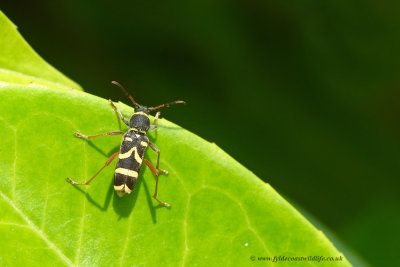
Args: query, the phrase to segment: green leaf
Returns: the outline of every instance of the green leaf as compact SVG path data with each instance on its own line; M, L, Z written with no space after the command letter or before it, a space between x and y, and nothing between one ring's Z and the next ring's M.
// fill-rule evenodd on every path
M0 81L5 82L6 80L8 84L31 86L31 88L44 87L82 90L81 87L72 81L43 60L29 45L18 32L16 27L0 10Z
M129 266L142 264L155 265L162 263L167 266L216 264L244 266L251 263L250 257L285 256L307 256L343 257L319 230L315 228L276 192L216 146L161 118L158 130L150 134L150 138L161 151L160 167L169 170L169 175L160 175L159 198L173 205L171 209L160 207L152 198L155 182L152 172L143 166L134 193L121 198L112 190L113 167L108 167L88 186L74 186L65 181L66 176L78 181L84 181L93 175L119 147L121 136L104 136L87 141L75 137L71 134L76 131L86 134L93 134L125 129L107 101L78 91L46 89L33 90L17 86L3 86L0 93L3 103L0 108L1 137L0 154L0 194L1 218L0 226L1 240L1 261L7 265L31 265L40 262L49 265L118 265ZM129 116L134 111L130 108L120 104L124 114ZM154 151L147 151L146 155L154 164L156 159ZM191 105L174 107L175 112L183 112ZM335 264L346 266L350 264L344 260ZM307 261L301 265L316 265Z
M121 198L112 190L113 167L108 167L88 186L73 186L66 181L66 177L83 182L96 173L119 147L121 136L103 136L88 141L73 137L72 132L93 134L126 129L106 100L75 90L64 90L64 88L80 88L53 69L31 50L4 15L0 14L1 51L0 98L0 123L2 127L0 149L0 236L0 264L4 266L53 266L57 265L110 266L154 265L158 266L227 265L244 266L252 263L253 255L256 263L273 264L257 257L307 257L311 256L342 257L342 261L333 262L338 266L351 265L325 236L311 224L274 190L216 146L161 118L158 130L149 134L151 140L161 151L160 167L169 171L169 175L160 175L159 199L171 204L172 208L161 207L152 198L155 180L150 170L143 166L134 192ZM120 103L119 107L127 117L133 113L133 109ZM155 164L156 156L153 151L146 151L146 157ZM184 112L189 106L174 106L175 112ZM299 261L300 265L316 265L316 261ZM237 136L245 140L242 133L238 131ZM286 260L283 265L294 264Z

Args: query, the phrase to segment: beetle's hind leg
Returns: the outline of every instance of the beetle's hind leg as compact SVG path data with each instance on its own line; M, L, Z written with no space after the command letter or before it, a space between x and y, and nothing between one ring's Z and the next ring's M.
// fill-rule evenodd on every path
M75 136L87 139L90 139L96 137L107 135L114 135L125 134L125 132L117 131L113 132L109 132L100 134L92 135L86 136L88 135L82 135L84 134L74 132L74 134Z
M116 156L118 156L119 152L117 152L112 155L101 169L92 177L87 181L83 183L78 183L74 181L67 177L68 182L75 185L89 185L92 180L107 166L111 163Z
M160 201L157 197L158 189L158 187L159 175L154 167L147 159L143 159L143 162L149 167L152 172L156 177L156 181L155 190L153 197L155 200L159 202L159 204L160 204L167 207L172 207L168 203Z

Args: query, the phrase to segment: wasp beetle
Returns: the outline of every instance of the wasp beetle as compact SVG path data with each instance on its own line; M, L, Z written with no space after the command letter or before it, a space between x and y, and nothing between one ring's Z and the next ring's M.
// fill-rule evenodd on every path
M76 185L87 185L107 166L112 162L114 158L118 156L118 160L115 171L114 180L114 188L120 197L127 193L131 193L135 185L138 178L139 172L143 162L148 166L156 178L155 192L153 198L158 201L161 205L169 207L170 204L160 201L157 197L159 172L167 175L168 172L159 168L160 150L154 144L150 142L146 132L156 129L158 125L158 119L161 112L157 112L154 119L154 125L150 125L149 113L153 111L164 107L168 107L175 104L186 103L180 100L154 107L148 107L137 104L125 88L116 81L111 82L121 88L130 99L135 107L135 111L129 121L123 117L121 113L111 100L108 100L121 119L130 129L126 132L118 131L86 136L80 133L74 133L75 136L87 139L107 135L124 135L120 147L120 151L113 154L99 171L85 183L79 183L67 178L70 183ZM143 157L148 146L158 154L156 168L147 160Z

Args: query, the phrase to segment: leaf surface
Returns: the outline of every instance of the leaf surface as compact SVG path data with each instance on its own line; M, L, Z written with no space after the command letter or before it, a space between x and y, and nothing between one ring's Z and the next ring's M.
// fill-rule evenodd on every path
M0 91L0 99L6 99L0 109L0 122L4 129L1 133L0 199L1 213L0 230L5 239L1 239L2 259L6 264L31 264L46 260L46 264L128 266L143 264L156 265L162 262L165 266L218 264L223 265L245 265L251 263L250 257L287 256L305 257L317 255L335 257L342 256L319 230L315 228L276 192L216 146L161 118L158 130L150 133L150 138L162 152L160 167L169 170L169 175L160 175L159 198L171 204L171 209L159 206L152 198L155 182L151 172L143 166L134 193L119 198L113 190L112 184L114 167L108 167L88 186L74 186L66 182L66 176L78 181L84 181L93 175L119 147L121 136L104 136L87 141L75 137L71 134L76 131L86 134L93 134L126 129L106 100L77 91L46 89L31 90L23 87L3 86ZM119 104L124 114L129 116L134 111L125 105ZM154 165L156 159L154 151L147 151L146 156ZM175 112L182 112L191 106L175 106ZM17 257L27 251L30 257ZM348 262L344 260L336 264L346 266ZM314 262L302 262L303 265L314 265Z
M150 139L161 151L160 167L169 171L169 175L160 175L159 199L171 204L173 208L160 207L152 198L155 180L150 170L143 166L133 193L120 198L115 194L112 184L115 161L88 186L73 186L66 181L66 176L81 182L85 181L100 169L111 155L119 149L122 136L104 136L87 141L75 137L72 133L94 134L126 129L106 100L70 88L81 88L46 63L29 47L4 15L0 13L0 30L2 41L0 45L0 138L0 241L0 264L6 266L90 266L130 266L134 265L159 266L225 265L242 266L261 263L272 265L265 257L283 256L290 257L322 256L327 257L343 257L320 230L316 229L269 185L263 182L216 146L161 118L158 130L150 133ZM281 261L281 265L317 265L315 261ZM117 105L128 118L133 113L133 109L121 104ZM157 154L148 150L145 157L155 164ZM174 112L184 112L189 106L174 106ZM334 263L339 266L349 266L348 260L344 259ZM331 262L321 262L317 264L332 266Z

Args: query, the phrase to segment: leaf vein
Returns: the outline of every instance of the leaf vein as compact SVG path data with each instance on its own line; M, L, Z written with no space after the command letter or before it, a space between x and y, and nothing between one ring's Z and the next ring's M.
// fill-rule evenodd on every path
M0 225L10 226L14 226L24 228L29 228L29 229L31 228L27 225L20 224L11 222L0 222Z
M249 218L241 202L240 202L230 194L221 190L220 189L220 188L209 186L204 185L203 188L211 189L219 192L226 195L228 197L233 201L236 202L242 211L243 214L246 220L248 227L249 230L253 232L256 237L262 245L264 249L268 254L269 256L273 256L267 248L264 242L260 237L258 233L252 226Z
M23 218L29 227L31 229L39 235L45 242L51 248L55 251L58 256L70 266L73 266L71 260L67 257L65 255L45 234L45 233L38 228L18 207L14 204L15 203L0 191L0 194L7 203Z
M14 155L13 170L12 187L12 195L11 195L13 200L15 200L16 182L16 173L17 155L17 129L13 129L14 131Z
M42 222L40 228L42 230L44 229L46 216L47 214L47 210L49 194L47 193L46 196L46 197L43 210L42 217ZM46 183L46 192L48 192L49 192L48 187L48 178L47 176Z
M189 211L189 205L192 194L190 194L183 181L179 174L176 171L171 165L164 161L163 160L163 164L167 165L170 170L173 170L178 180L182 185L184 189L188 196L185 213L183 221L184 236L184 240L185 248L183 252L182 262L181 266L184 266L186 260L187 254L189 250L187 239L187 219Z
M122 251L121 257L120 260L120 266L122 266L124 261L125 256L127 249L129 241L129 238L131 230L131 223L133 215L132 217L132 214L129 218L128 223L128 228L124 244Z
M85 195L83 198L83 204L82 210L83 208L82 214L80 227L78 229L79 239L79 243L76 250L75 261L75 265L78 265L79 260L81 251L84 226L86 210L86 202L87 186L85 189ZM87 149L86 144L83 144L85 158L84 156L84 163L85 177L87 177L87 160L88 156L87 153Z

